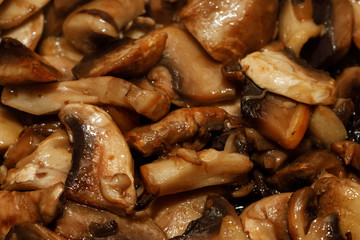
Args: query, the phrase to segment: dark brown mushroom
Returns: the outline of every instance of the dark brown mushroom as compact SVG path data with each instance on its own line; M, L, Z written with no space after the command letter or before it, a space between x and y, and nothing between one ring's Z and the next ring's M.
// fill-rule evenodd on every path
M109 210L119 214L123 214L132 210L136 202L136 191L134 185L134 168L132 156L124 137L111 118L105 111L95 106L83 104L68 104L59 111L59 118L66 127L70 136L70 140L74 143L71 169L67 177L66 182L65 196L69 199L96 207Z
M40 224L36 223L30 223L24 222L26 223L20 223L13 226L9 232L5 237L5 240L41 240L45 239L50 240L66 240L66 239L56 233L52 231L48 228Z
M189 31L200 43L209 54L216 60L224 62L236 57L242 57L251 52L258 50L269 42L273 38L275 30L277 13L279 6L279 1L275 0L249 0L240 2L236 0L220 1L195 0L187 3L179 14L181 20L182 20Z
M356 169L360 171L360 146L358 143L351 141L342 141L338 142L334 142L331 146L332 151L333 151L339 155L344 161L346 165L350 165Z
M353 34L352 35L353 41L360 50L360 5L358 1L350 1L352 5L354 17L354 19Z
M352 66L354 67L349 67L344 69L341 73L336 79L337 96L341 98L350 98L358 93L358 91L360 87L360 67L358 66Z

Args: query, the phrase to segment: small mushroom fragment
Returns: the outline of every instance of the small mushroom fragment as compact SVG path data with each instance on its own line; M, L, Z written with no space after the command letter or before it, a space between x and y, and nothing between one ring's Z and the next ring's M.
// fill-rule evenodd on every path
M347 132L342 122L330 108L326 106L318 105L315 109L310 119L309 127L309 131L312 136L319 140L323 147L327 149L330 149L332 143L345 140L347 135Z
M360 87L360 67L356 66L352 67L349 67L344 69L338 77L336 78L337 96L343 98L349 98L357 94L358 90Z
M159 32L166 32L168 37L163 55L163 59L159 62L157 67L150 71L147 77L151 81L157 86L169 93L173 103L179 106L193 106L206 105L211 103L234 99L236 94L234 86L221 75L221 64L216 62L211 59L191 35L187 32L179 25L174 24L157 30ZM172 98L173 94L175 99Z
M251 204L241 213L240 217L245 233L247 233L250 239L257 240L269 240L278 239L289 240L290 238L287 225L288 224L287 219L288 202L290 198L292 193L281 193L266 197L260 200Z
M105 209L121 214L131 211L136 202L136 191L134 185L134 171L133 160L129 149L124 137L111 118L105 111L95 106L84 104L68 104L59 111L59 118L66 127L70 136L70 140L74 143L72 159L72 165L66 181L65 195L68 199Z
M137 127L128 132L126 135L128 142L145 156L149 156L155 154L159 154L171 150L172 146L178 143L194 140L194 138L207 138L211 133L209 132L213 131L226 129L226 123L230 121L230 116L226 111L215 107L194 107L192 108L182 108L175 110L159 121L155 123L148 125Z
M197 164L185 160L178 156L169 157L164 159L160 159L151 163L140 166L141 175L146 189L151 194L160 196L187 191L203 187L238 182L246 183L247 175L253 167L253 165L248 156L237 153L229 153L212 149L205 149L197 153L199 158L200 158L201 164Z
M296 1L288 0L284 0L280 9L279 20L279 40L283 42L286 47L290 48L294 52L297 57L299 57L301 49L306 42L311 38L316 37L320 35L324 29L324 25L316 25L312 19L313 13L312 0Z
M72 150L66 133L63 129L52 134L41 142L34 152L18 161L15 167L8 170L5 181L0 188L10 190L31 190L44 189L60 182L64 184L71 165L71 154Z
M231 59L235 57L242 57L251 52L258 50L269 42L273 38L275 30L277 14L279 6L279 1L275 0L248 0L240 2L236 0L219 1L195 0L187 3L179 14L181 20L182 20L189 31L200 43L204 48L215 60L223 62Z
M335 103L332 107L332 110L340 120L343 124L345 126L346 126L354 112L355 108L354 103L351 99L352 98L337 98L336 102Z
M40 11L25 21L21 24L8 30L1 33L0 35L3 39L3 37L8 37L16 39L19 41L28 48L34 51L39 41L41 36L42 36L44 24L44 14Z
M61 73L53 67L47 64L39 55L32 51L17 40L10 38L5 37L0 40L0 85L13 84L22 84L36 82L48 82L53 81L60 77L61 77Z
M63 24L63 34L69 42L84 53L88 54L93 52L100 46L119 38L119 33L124 26L139 15L143 13L145 4L143 0L95 0L83 5L70 14L65 20Z
M346 165L350 165L359 171L360 171L360 146L358 143L351 141L339 141L341 142L336 142L331 145L331 150L338 154L344 161Z
M207 197L203 212L203 215L199 218L189 223L188 227L182 235L170 239L175 240L218 239L230 239L245 240L249 239L243 231L241 222L232 205L224 198L220 196L213 195Z
M8 29L20 24L22 22L37 12L49 2L49 0L38 0L34 1L26 0L9 0L11 1L6 1L2 4L0 6L0 30Z
M113 43L108 49L101 49L93 54L85 57L73 68L73 73L77 78L92 77L107 75L109 75L127 78L132 78L141 76L148 72L158 61L162 55L165 45L167 37L167 33L160 32L158 33L150 33L136 40L129 41L123 40L118 41L118 43Z
M336 99L336 87L335 80L326 73L312 68L298 62L292 57L284 52L263 51L263 52L258 51L248 55L244 58L240 60L240 62L246 74L260 87L277 94L282 95L306 104L316 105L320 104L325 105L333 104Z
M15 144L21 131L23 130L23 126L21 123L8 108L7 109L4 105L0 104L0 123L1 121L0 128L0 152L4 152L13 144Z
M356 45L359 50L360 48L360 2L356 0L350 0L352 6L354 18L354 23L352 37L353 41Z
M109 212L97 209L67 201L63 209L63 213L57 221L56 224L55 232L69 239L109 239L107 240L116 239L150 239L165 240L166 238L164 234L151 218L143 212L138 212L133 215L122 217Z
M62 76L63 77L56 79L59 81L70 81L75 79L75 78L72 71L73 67L77 64L77 62L67 57L58 55L46 55L42 56L48 63L50 65L57 69L57 70L61 72Z
M6 240L40 240L44 239L51 240L67 240L56 233L38 223L33 223L23 222L25 223L20 223L13 226L9 232L5 237Z
M22 111L37 115L52 114L57 112L68 103L75 103L79 102L93 104L110 104L131 109L155 121L166 115L170 107L170 102L167 96L161 93L142 89L131 83L123 79L107 76L102 77L86 78L74 81L66 81L43 84L36 84L21 86L6 86L3 90L1 98L2 103Z
M61 183L44 190L30 191L26 192L10 191L4 190L0 191L0 206L2 206L0 213L0 239L3 239L10 229L16 224L26 222L36 222L46 224L50 223L57 216L59 208L60 200L59 200L64 190L64 186Z
M180 1L174 0L176 1L170 0L171 1L163 0L150 0L149 3L149 14L156 22L160 24L167 25L171 24L175 22L179 22L180 20L178 16L179 10L180 12L182 8L186 3L186 1Z

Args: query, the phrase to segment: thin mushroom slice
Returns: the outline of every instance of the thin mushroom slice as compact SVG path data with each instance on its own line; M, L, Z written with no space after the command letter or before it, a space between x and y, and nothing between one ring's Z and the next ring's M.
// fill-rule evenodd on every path
M0 36L3 37L10 37L16 39L25 45L25 46L34 51L39 41L41 36L42 36L44 24L44 14L40 11L25 21L21 24L8 30L1 33Z
M352 7L354 15L354 24L352 37L353 41L356 45L359 50L360 48L360 2L356 0L350 0Z
M6 86L2 93L1 99L2 103L22 111L37 115L57 113L60 109L68 103L77 103L79 102L93 104L109 104L124 107L135 111L140 114L145 116L154 121L158 120L168 113L170 106L170 102L167 96L161 93L142 89L131 83L123 79L107 76L102 77L86 78L74 81L66 81L35 85L37 84L22 86Z
M11 1L6 1L2 4L0 6L0 30L8 29L15 26L19 24L37 12L49 2L51 0L9 0Z
M13 144L15 144L21 131L23 130L23 127L21 123L9 109L4 106L0 104L0 123L1 121L0 128L0 152L4 152Z
M0 85L13 84L17 85L22 84L37 82L48 82L53 81L60 77L61 77L61 72L56 69L45 62L43 58L25 46L17 40L10 38L2 38L0 41L0 49L1 53L0 58Z
M158 61L162 55L168 34L160 32L161 33L151 33L140 38L129 42L120 41L116 44L112 44L109 48L100 50L92 55L84 57L73 69L74 75L78 78L91 77L109 75L127 78L132 78L141 76L148 72Z
M55 232L54 232L48 228L38 223L32 223L24 222L26 223L21 223L14 225L4 239L9 240L38 240L42 239L53 240L67 240Z
M59 111L59 118L66 127L70 135L70 140L74 143L71 169L67 177L65 195L68 199L105 209L121 214L131 211L136 202L136 191L134 185L134 169L132 156L124 137L111 118L104 110L95 106L84 104L68 104Z
M42 56L49 64L58 70L62 73L62 77L61 77L56 80L61 81L70 81L75 79L75 77L73 74L72 70L73 68L77 63L76 61L64 56L56 55L45 55L43 56Z
M320 104L325 105L333 104L336 99L336 87L335 80L326 73L312 68L298 62L292 57L284 52L264 51L259 51L248 55L239 61L247 75L260 87L277 94L282 95L306 104L316 105Z

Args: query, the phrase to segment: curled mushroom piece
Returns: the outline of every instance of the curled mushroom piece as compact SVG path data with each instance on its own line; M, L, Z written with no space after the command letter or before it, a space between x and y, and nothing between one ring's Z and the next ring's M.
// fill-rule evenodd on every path
M140 38L129 42L124 40L117 43L106 49L102 49L95 53L95 54L84 57L73 69L74 74L77 78L92 77L107 75L129 78L138 77L146 73L155 65L162 55L168 34L160 32L161 33L151 33Z
M298 62L292 57L284 52L265 51L261 52L259 51L248 55L244 58L240 60L240 62L246 74L260 87L277 94L282 95L306 104L318 105L316 104L326 105L333 104L336 99L336 87L335 80L329 76L326 72L319 71Z
M8 29L15 26L19 24L37 12L49 2L51 0L38 0L34 1L24 0L12 0L10 1L6 1L2 4L0 6L0 30L4 29Z
M102 45L119 38L119 33L124 26L129 22L144 12L144 0L95 0L83 5L77 9L66 18L63 24L63 33L67 40L77 48L83 52L88 54L92 52Z
M25 112L38 115L57 113L67 103L75 103L79 102L93 104L111 104L117 106L121 106L135 111L155 121L166 115L170 107L170 102L167 96L161 93L142 89L131 83L123 79L107 76L102 77L86 78L74 81L66 81L43 84L39 85L13 86L6 86L3 91L1 97L2 103Z
M32 51L17 40L10 38L5 37L0 40L0 49L1 53L0 58L0 85L11 84L23 84L35 82L48 82L53 81L60 77L61 73L56 69L45 62L43 58L36 53Z
M279 2L275 0L260 0L238 1L234 0L217 2L217 1L196 0L188 2L179 14L180 17L189 31L200 43L204 48L215 60L222 61L228 61L233 58L238 56L242 57L251 52L258 50L269 42L273 38L275 29L277 13L279 6Z
M64 240L66 239L42 225L38 223L26 223L28 222L24 223L17 224L11 228L9 232L5 237L6 240L38 240L42 239L53 240Z
M72 165L66 181L66 185L65 196L69 199L97 207L110 210L120 214L131 211L135 204L136 200L136 193L134 185L134 169L132 157L124 137L111 118L105 111L95 106L83 104L68 104L59 111L59 117L68 130L70 135L70 140L74 142L72 161Z
M351 141L339 141L341 142L336 142L331 145L331 149L341 157L344 161L346 165L350 165L356 169L360 171L360 146L358 143Z
M226 111L215 107L195 107L193 108L183 108L175 110L167 115L166 117L157 122L152 124L134 128L126 134L129 143L138 150L145 156L149 156L155 154L160 154L169 151L174 144L194 140L194 137L207 139L211 131L226 129L226 123L230 121L230 116Z

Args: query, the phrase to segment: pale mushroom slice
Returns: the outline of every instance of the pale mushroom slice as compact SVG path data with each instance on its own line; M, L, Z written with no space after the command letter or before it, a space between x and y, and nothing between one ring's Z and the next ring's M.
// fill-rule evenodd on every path
M267 240L280 239L289 240L290 238L288 231L287 222L287 218L288 202L290 198L292 193L282 193L263 198L260 200L253 203L247 207L245 209L241 214L240 217L245 233L247 233L251 240L252 239Z
M44 22L44 14L40 11L25 21L21 24L8 30L1 33L0 36L3 37L8 37L16 39L30 49L34 51L41 37L43 32Z
M236 94L235 86L224 78L221 73L221 64L212 60L191 35L179 25L172 25L156 30L159 32L166 32L168 36L163 56L157 67L150 71L148 75L148 79L153 82L155 86L160 88L169 94L173 103L179 106L193 106L206 105L211 103L234 99ZM172 95L173 91L178 97ZM169 87L162 87L164 85Z
M354 15L354 22L352 38L354 43L356 44L357 48L359 48L360 50L360 2L356 0L350 0L352 7Z
M0 6L0 30L8 29L15 26L19 24L37 12L49 2L51 0L12 0L10 1L6 1L2 4Z
M18 40L6 37L0 40L0 49L1 53L0 58L0 85L13 84L17 85L22 84L38 82L48 82L53 81L60 77L61 77L61 72L56 69L45 62L43 58L25 46L20 42Z
M121 40L117 43L112 44L109 48L100 50L92 55L84 57L73 69L73 73L77 78L92 77L107 75L109 75L126 78L132 78L141 76L148 72L158 61L162 55L167 38L167 33L160 32L158 33L150 33L136 40L128 41Z
M48 62L48 64L52 66L61 72L62 76L56 80L61 81L70 81L75 79L75 75L74 77L72 70L73 68L77 63L77 62L67 57L58 55L45 55L41 56Z
M70 14L65 20L62 27L64 35L68 41L81 51L88 54L93 52L100 46L119 38L119 33L128 23L139 15L143 13L145 5L145 0L95 0L83 5Z
M336 99L336 81L326 73L322 71L314 69L301 63L284 52L264 51L259 51L248 55L244 58L239 60L244 72L260 87L271 92L288 97L302 103L314 105L329 105L334 103Z
M277 14L279 6L279 1L273 0L248 0L244 1L230 0L224 2L201 0L195 0L187 3L179 14L180 18L190 32L199 42L204 48L215 60L223 62L228 61L236 57L242 57L251 52L258 50L266 45L273 38L275 30Z
M67 201L63 209L63 213L56 222L55 228L55 232L69 239L86 239L90 238L99 239L150 239L164 240L167 239L159 227L148 215L140 211L128 216L122 217L106 211L79 204L69 201Z
M38 223L33 223L23 222L25 223L21 223L14 225L6 236L5 239L10 240L37 240L41 239L54 240L66 240L66 239L54 232L48 228Z
M126 135L128 141L130 145L138 150L145 156L149 156L155 154L160 154L171 150L172 146L178 143L182 143L188 141L192 141L194 137L200 138L205 137L205 138L209 135L211 131L227 129L226 125L230 120L230 116L225 110L214 107L195 107L191 108L181 108L173 111L159 121L155 123L143 126L137 127L129 131Z
M64 189L64 185L60 183L43 190L21 192L4 190L0 191L0 206L3 206L0 212L0 238L3 239L13 225L20 223L29 222L47 224L54 220L58 213L61 205L60 198L62 196Z
M136 191L134 185L134 166L133 159L125 139L120 131L107 113L99 107L80 103L78 104L69 104L62 108L59 114L59 118L66 127L70 136L70 140L74 143L71 169L68 175L66 182L65 196L69 199L96 207L110 210L119 214L123 214L132 210L136 202Z
M79 102L93 104L109 104L128 108L155 121L161 118L168 113L170 106L170 101L166 95L155 91L144 90L129 82L123 79L107 76L102 77L86 78L74 81L66 81L43 84L35 84L23 86L6 86L2 93L1 99L2 103L22 111L37 115L51 114L56 113L64 106L68 103L77 103Z
M15 144L18 138L20 133L23 129L24 128L22 124L13 113L10 109L6 108L4 105L0 104L0 123L1 121L0 128L0 152L4 152L13 144Z
M231 153L220 151L213 149L205 149L197 153L200 160L199 163L189 161L179 156L175 156L157 160L151 163L140 166L141 175L145 185L146 191L154 195L160 196L182 192L196 189L204 187L237 182L244 183L247 181L247 175L253 167L253 165L248 156L237 153Z
M324 29L324 25L316 25L313 20L313 13L312 0L299 1L285 0L282 4L279 15L279 40L283 42L286 47L290 48L294 52L297 57L299 57L301 49L306 42L311 38L321 35Z

